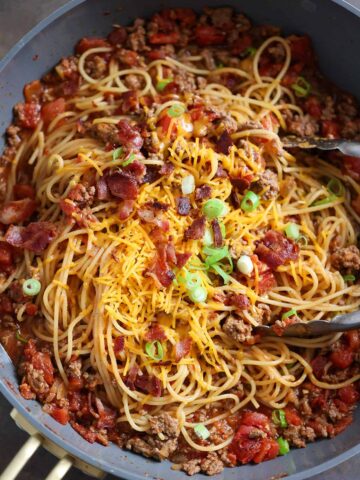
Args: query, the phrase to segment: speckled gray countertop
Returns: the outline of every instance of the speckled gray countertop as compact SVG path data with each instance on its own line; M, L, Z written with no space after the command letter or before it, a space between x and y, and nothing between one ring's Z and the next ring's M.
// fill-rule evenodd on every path
M65 4L68 0L0 0L0 58L28 31L51 12ZM28 436L16 426L10 416L11 405L0 395L0 424L1 440L0 459L0 474L18 451ZM17 480L41 480L45 478L57 461L51 454L40 448L19 475ZM360 455L321 475L315 476L312 480L360 480ZM88 476L72 468L66 476L64 480L91 480ZM360 5L360 0L350 0L352 4ZM107 480L114 480L113 476L107 476Z

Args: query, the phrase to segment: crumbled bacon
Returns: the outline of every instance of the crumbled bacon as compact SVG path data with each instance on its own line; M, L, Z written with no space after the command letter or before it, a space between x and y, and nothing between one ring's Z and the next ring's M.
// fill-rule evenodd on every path
M121 335L117 337L116 338L114 341L114 351L115 355L120 353L124 351L125 345L125 340L124 336Z
M226 170L224 169L220 163L219 162L218 167L215 176L217 178L228 178L228 174Z
M227 131L224 131L217 140L215 146L217 152L220 153L227 155L229 153L231 146L235 144L234 143L231 137Z
M246 295L233 293L228 295L227 295L223 303L227 306L233 306L237 308L237 309L244 310L248 309L250 307L250 303L249 299Z
M285 264L289 261L297 259L299 254L299 246L291 240L286 238L282 233L273 230L269 230L258 244L255 250L255 252L259 259L268 265L271 269L275 269L281 265Z
M162 326L156 323L152 325L148 331L144 336L145 340L150 341L158 340L159 341L168 339L165 332Z
M26 249L36 253L40 253L44 251L55 237L57 233L55 225L50 222L35 222L23 227L10 225L5 235L5 240L12 246Z
M28 219L34 212L36 208L36 203L33 199L25 198L21 200L11 201L5 204L0 207L0 223L7 225L14 223L19 223L24 221Z
M1 241L0 242L0 270L1 272L10 273L14 265L13 251L12 246L5 242Z
M96 190L97 198L102 201L105 200L109 200L110 198L110 193L106 180L106 178L103 174L96 182Z
M162 393L161 381L153 375L144 374L137 365L133 365L130 369L128 374L124 380L129 389L133 390L138 389L145 392L150 394L156 397L160 397Z
M130 90L121 94L121 96L122 102L118 113L123 114L138 112L140 106L138 94L136 90Z
M209 185L205 185L205 184L195 189L195 200L198 201L199 201L210 198L211 196L211 188Z
M191 240L196 240L200 239L204 236L206 223L206 220L204 216L201 216L193 221L193 223L185 230L184 235L184 239L186 240L193 239Z
M169 231L169 221L163 218L160 211L152 206L143 207L140 207L137 211L139 218L143 221L147 223L152 224L158 227L164 231Z
M143 140L137 128L133 126L126 120L122 118L117 125L119 132L118 134L120 142L126 149L131 150L136 150L136 151L140 150L143 144Z
M137 198L138 194L138 183L135 177L129 173L124 171L120 171L112 174L106 177L106 182L109 189L112 195L118 198L125 200L133 200Z
M171 175L172 172L173 174L174 168L175 168L173 164L169 162L165 162L161 167L159 173L162 175L167 176Z
M95 397L95 402L98 413L98 419L95 426L99 429L111 428L115 427L117 414L115 410L103 404L103 402L97 397Z
M188 252L184 252L186 253L176 253L176 265L179 269L183 267L187 262L190 258L192 254Z
M211 224L213 232L214 244L215 247L221 247L223 243L223 239L221 230L220 225L217 219L213 219L215 220L212 220Z
M135 200L124 200L119 203L118 210L118 215L120 219L121 220L125 220L130 216L134 209L135 204Z
M138 182L142 182L144 177L146 173L146 166L142 162L138 160L135 160L128 165L124 167L123 166L123 171L132 175Z
M249 174L249 175L240 176L236 177L230 177L230 180L232 184L240 194L242 194L249 188L251 183L253 180L253 176Z
M177 200L177 212L179 215L186 216L189 214L191 207L190 201L188 197L178 197Z
M170 205L166 203L157 201L153 201L151 202L147 202L145 205L152 208L156 210L165 211L166 211L169 209Z
M175 344L175 361L178 362L183 358L189 355L192 345L192 339L188 337L180 341Z

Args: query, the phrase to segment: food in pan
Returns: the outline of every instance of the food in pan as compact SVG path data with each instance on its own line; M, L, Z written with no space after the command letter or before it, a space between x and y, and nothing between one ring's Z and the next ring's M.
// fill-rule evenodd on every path
M359 331L311 339L283 338L283 328L290 323L321 319L356 310L360 306L358 230L360 211L360 159L333 154L284 150L281 136L290 133L330 137L360 138L359 112L354 99L320 76L310 38L305 35L281 36L278 27L252 25L246 17L227 8L206 9L198 17L192 10L179 8L157 12L148 22L138 18L131 27L115 26L107 38L83 38L77 43L74 55L63 59L51 72L24 86L25 101L14 106L14 121L7 130L7 145L1 158L0 257L1 281L0 309L2 342L17 366L22 396L42 402L44 410L62 424L68 423L89 442L112 443L157 460L170 459L176 468L191 473L218 474L224 467L268 460L321 437L332 437L349 426L359 394ZM278 337L260 337L256 325L273 325Z

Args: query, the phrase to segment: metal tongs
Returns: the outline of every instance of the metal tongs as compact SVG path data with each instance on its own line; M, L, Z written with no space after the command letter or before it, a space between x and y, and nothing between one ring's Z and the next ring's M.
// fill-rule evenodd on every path
M321 336L339 332L344 332L349 330L360 329L360 311L356 311L351 313L339 315L336 316L330 320L317 320L306 322L301 322L290 324L284 328L281 336L293 337ZM259 326L255 328L255 332L263 336L280 336L273 330L272 326Z
M286 136L281 138L282 143L285 148L293 148L295 147L303 149L309 149L316 148L322 150L338 150L344 154L351 156L360 157L360 142L351 140L343 139L330 139L318 137L304 137L290 136Z

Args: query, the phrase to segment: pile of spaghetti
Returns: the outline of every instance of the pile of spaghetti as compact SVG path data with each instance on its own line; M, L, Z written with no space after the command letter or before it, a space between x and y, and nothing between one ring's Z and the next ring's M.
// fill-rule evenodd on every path
M309 339L281 338L283 328L290 323L329 318L360 308L359 284L360 254L356 246L359 215L359 162L351 157L341 158L344 168L337 167L341 154L326 158L283 149L281 135L289 131L306 134L311 126L327 137L340 135L341 121L336 104L332 118L321 118L331 96L316 69L309 38L272 36L272 28L252 27L246 18L227 9L206 10L198 24L194 13L184 8L157 13L146 25L138 19L131 28L115 27L108 39L84 38L76 45L76 55L62 60L52 72L25 87L26 102L15 107L15 123L8 129L9 146L2 157L6 194L0 213L4 236L0 245L2 340L20 350L21 393L27 398L37 397L62 424L68 421L89 441L118 441L122 446L159 459L171 457L188 472L217 473L224 466L270 459L319 436L334 436L351 421L351 410L359 395L354 385L360 378L356 354L360 341L357 333ZM256 333L256 326L272 324L279 337L262 337ZM337 416L327 418L324 405L337 407ZM325 430L311 423L322 417ZM310 404L307 415L302 408L306 400Z

